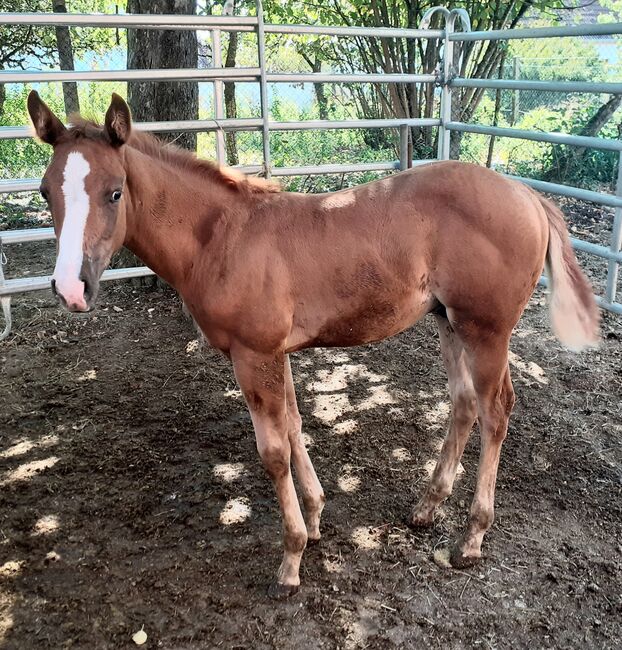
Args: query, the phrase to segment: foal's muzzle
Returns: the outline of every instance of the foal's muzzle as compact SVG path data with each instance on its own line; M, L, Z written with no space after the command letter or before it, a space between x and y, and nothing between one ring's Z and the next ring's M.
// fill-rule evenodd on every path
M62 305L72 312L88 312L93 308L99 289L99 275L94 265L90 259L84 259L79 278L77 279L64 279L60 282L53 278L51 281L52 292L56 295Z

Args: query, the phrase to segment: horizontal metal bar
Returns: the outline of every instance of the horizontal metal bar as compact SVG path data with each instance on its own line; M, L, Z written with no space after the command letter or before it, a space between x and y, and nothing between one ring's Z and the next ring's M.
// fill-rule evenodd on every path
M126 14L116 15L103 15L64 13L5 13L0 15L0 24L21 25L54 26L130 28L175 30L180 29L195 29L204 30L217 28L226 31L252 31L258 22L256 17L247 17L179 15ZM445 34L442 30L432 30L378 27L373 28L353 26L347 27L316 25L264 25L265 33L280 34L305 35L309 34L335 36L438 39Z
M403 125L412 126L438 126L441 120L434 118L422 118L400 119L396 119L337 120L312 120L293 122L270 122L269 127L271 131L305 130L309 129L316 130L345 129L372 128L398 128Z
M0 194L7 193L17 192L38 191L41 183L41 179L2 179L0 182Z
M272 33L302 35L309 34L339 36L405 38L418 38L431 39L442 38L445 33L441 30L434 30L376 27L370 28L353 26L351 27L344 27L317 25L264 25L265 32Z
M24 192L38 192L41 183L41 179L16 179L14 180L0 180L0 194ZM233 168L247 174L258 174L263 172L264 168L260 165L246 165ZM0 231L0 238L3 238L5 233L10 231Z
M50 26L96 27L156 29L195 29L204 30L217 28L226 31L251 31L257 24L257 17L153 15L149 14L96 15L84 14L74 14L8 13L0 15L0 24ZM444 32L440 30L429 30L394 28L343 27L316 25L265 25L265 32L275 34L344 36L365 37L410 38L434 39L443 37Z
M617 302L612 303L599 296L595 296L595 300L598 306L602 308L612 312L618 315L622 315L622 304Z
M536 90L540 91L572 93L572 92L622 94L622 83L587 82L543 81L492 79L477 79L454 78L450 83L451 87L499 89L524 90Z
M37 276L39 277L21 278L6 280L4 284L0 286L0 296L4 296L31 291L49 289L52 276ZM143 267L137 267L118 269L111 269L104 271L101 277L101 281L108 281L155 275L153 271L144 265Z
M407 119L345 120L334 121L328 120L313 120L293 122L270 122L269 127L271 131L306 130L355 129L362 128L398 128L403 125L412 126L436 126L440 125L440 120L433 118L412 118ZM263 124L261 118L241 118L237 119L172 121L162 122L136 122L132 125L139 130L151 132L169 132L173 131L194 132L208 132L220 130L229 131L252 131L261 129ZM30 126L12 127L0 127L0 140L26 138L33 137L33 130Z
M0 242L3 244L8 244L21 243L54 239L55 237L54 229L50 227L45 228L39 228L14 230L0 231Z
M444 126L449 130L480 134L522 139L534 141L593 148L596 149L612 151L622 151L622 141L592 137L587 137L561 133L532 131L516 129L471 124L456 122L449 122Z
M622 304L617 302L612 302L614 303L609 302L600 296L595 295L595 300L598 306L603 309L610 311L618 315L622 315Z
M273 168L273 175L278 176L303 175L315 173L346 173L350 171L367 171L399 169L400 161L382 161L382 162L309 166L278 168ZM17 192L38 191L41 181L40 179L17 179L13 180L0 180L0 194L5 193ZM263 167L259 165L236 166L233 168L248 174L255 174L263 171ZM413 166L433 162L435 160L412 160Z
M622 207L622 199L612 195L604 194L570 186L538 180L512 175L507 175L507 177L524 183L539 191L557 195L570 197L612 207Z
M614 195L605 194L570 186L512 175L507 174L507 177L522 182L539 191L552 194L574 198L612 207L622 207L622 197L617 197Z
M600 296L595 295L594 297L596 302L598 306L619 315L622 315L622 304L617 302L610 303ZM539 280L540 285L549 288L548 279L546 276L542 275Z
M132 123L138 130L155 133L160 132L170 132L174 131L189 132L211 132L220 130L227 131L252 131L261 127L262 120L258 118L241 118L237 119L229 118L221 119L191 120Z
M34 136L34 129L30 126L5 126L0 128L0 140L11 139L20 139L29 138Z
M40 71L27 70L23 71L0 71L0 83L42 83L64 81L130 81L134 80L143 81L186 81L190 80L205 81L216 79L229 79L239 81L256 81L260 73L259 68L228 68L224 69L212 68L204 69L150 69L79 71L56 70Z
M166 14L103 14L51 13L0 13L0 24L19 25L93 27L112 27L119 28L128 27L153 28L164 29L178 27L186 29L236 29L240 27L245 27L250 30L257 25L257 18L250 16L209 16Z
M622 23L596 24L592 23L562 27L551 27L484 31L464 32L456 32L449 35L449 39L455 41L477 41L496 40L542 38L582 36L593 36L616 35L622 33Z
M209 68L205 69L170 69L124 70L74 71L0 71L0 83L43 83L65 81L130 81L134 80L157 81L182 81L186 80L209 81L215 79L232 80L240 82L251 82L259 80L260 68ZM433 83L435 79L434 75L382 74L338 74L316 73L272 73L266 75L268 83Z
M355 74L306 73L305 73L268 73L266 76L268 83L433 83L436 76L429 74Z
M387 171L400 169L400 160L395 161L384 161L368 163L338 164L332 164L312 166L287 167L281 168L273 168L272 173L273 176L295 176L313 174L335 174L370 171ZM413 160L411 165L415 166L430 163L435 161L426 159L427 160Z
M0 194L38 191L41 183L41 179L11 179L7 180L0 180ZM247 174L257 174L262 172L264 168L260 165L249 165L245 166L236 166L235 169ZM5 233L10 231L0 231L0 238L3 232Z
M190 120L155 122L135 122L131 125L138 130L155 133L176 131L189 132L208 132L220 130L229 131L250 131L259 129L262 123L261 119L255 118L225 119L220 120ZM34 137L33 127L28 126L12 127L0 127L0 140L9 139L19 139Z
M376 163L342 164L333 164L309 166L302 166L278 168L273 168L272 175L276 177L281 176L293 176L315 174L334 174L369 171L380 171L397 169L394 162L378 162Z
M203 120L190 120L155 122L135 122L131 125L138 130L155 133L176 131L189 132L208 132L220 130L229 131L251 131L261 127L261 120L253 118L239 118L241 119ZM28 126L12 127L0 127L0 140L9 139L20 139L33 137L34 133L32 127Z
M265 173L265 167L261 164L257 164L255 165L244 165L234 166L233 169L237 170L245 174L252 175L257 175Z
M608 247L606 247L572 237L570 239L574 249L605 259L615 261L622 264L622 252L614 252Z

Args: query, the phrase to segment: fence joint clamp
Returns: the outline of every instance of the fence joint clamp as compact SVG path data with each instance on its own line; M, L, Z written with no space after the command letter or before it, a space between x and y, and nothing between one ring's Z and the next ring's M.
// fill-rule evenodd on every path
M434 73L435 78L434 83L435 87L441 88L447 86L451 85L451 83L458 75L456 70L454 66L450 64L447 77L446 78L440 65L435 68Z

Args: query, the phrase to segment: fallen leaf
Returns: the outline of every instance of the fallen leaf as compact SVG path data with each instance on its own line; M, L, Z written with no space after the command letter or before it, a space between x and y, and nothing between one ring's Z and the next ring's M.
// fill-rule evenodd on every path
M143 628L140 629L140 630L135 633L132 637L132 639L136 645L143 645L147 640L147 634L145 633Z

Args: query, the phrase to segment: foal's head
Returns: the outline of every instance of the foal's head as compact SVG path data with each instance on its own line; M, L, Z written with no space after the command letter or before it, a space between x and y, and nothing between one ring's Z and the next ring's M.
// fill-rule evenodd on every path
M124 143L130 138L131 120L129 108L122 98L114 94L107 112L103 128L84 122L67 129L33 90L28 97L28 110L38 137L53 148L53 156L42 180L40 191L50 208L57 238L57 259L52 278L52 289L62 303L71 311L88 311L93 305L99 289L99 279L111 256L123 244L126 228L126 205L124 197L125 174L124 167Z

